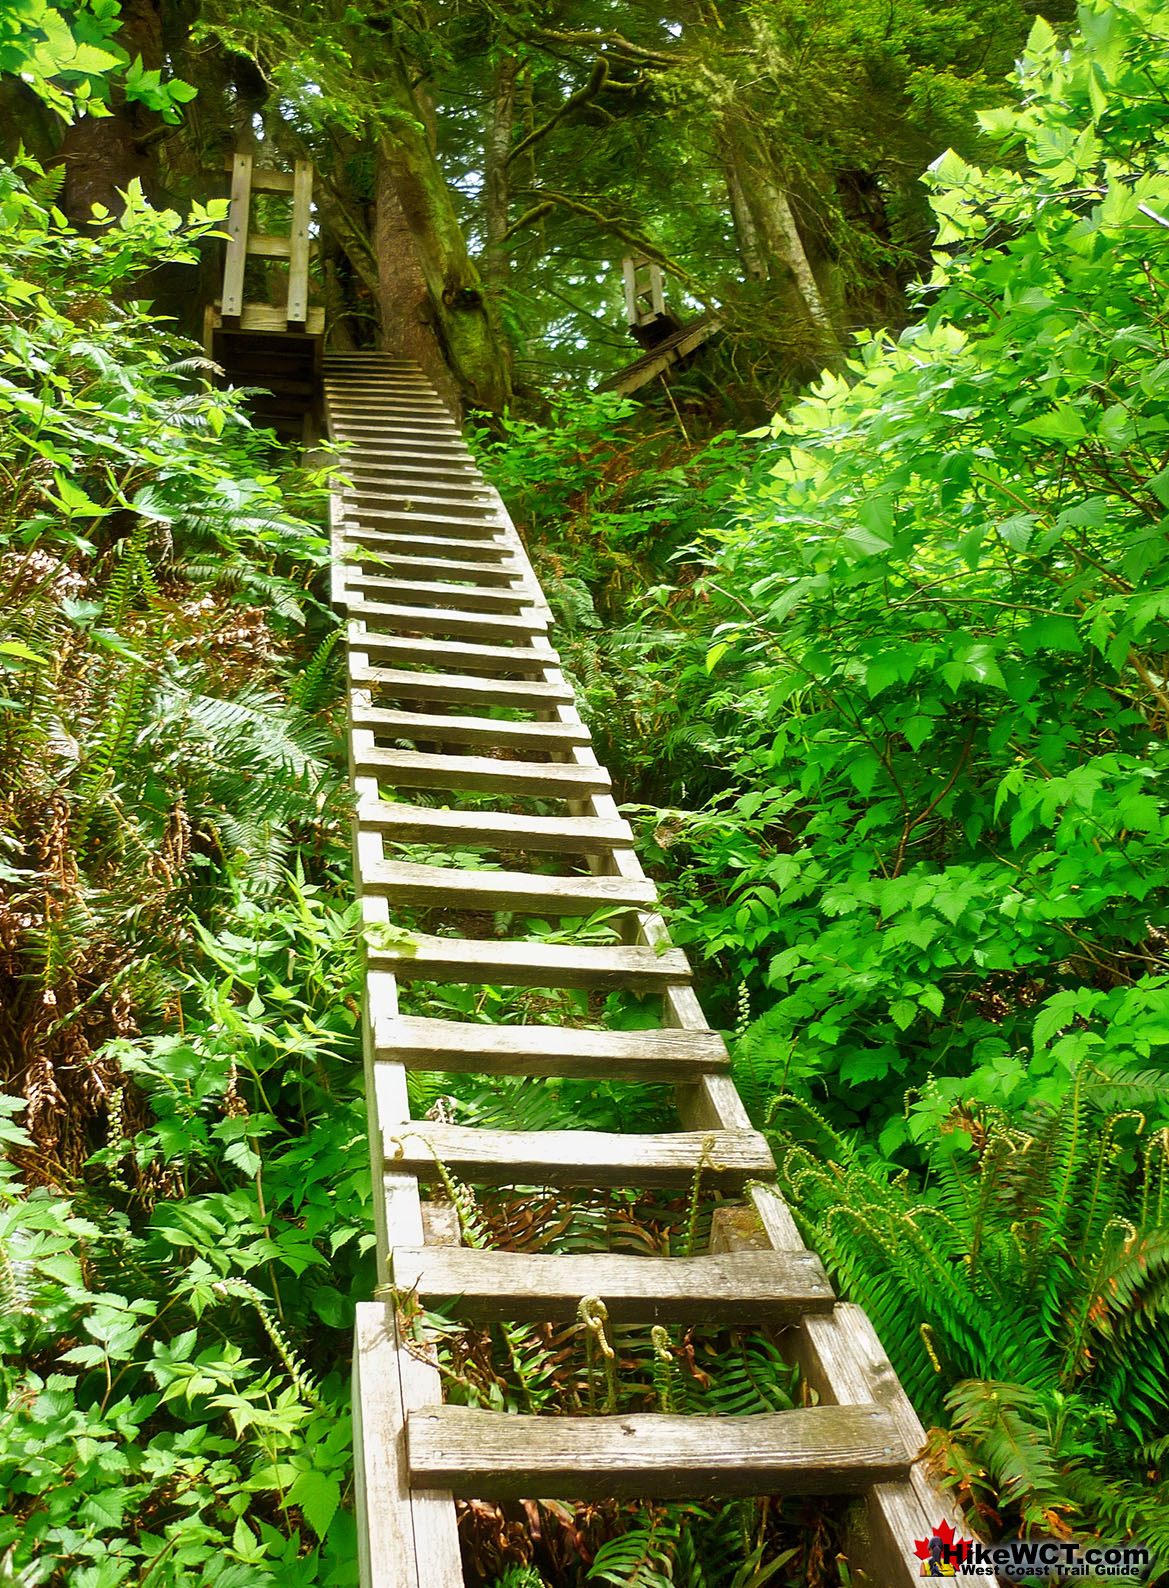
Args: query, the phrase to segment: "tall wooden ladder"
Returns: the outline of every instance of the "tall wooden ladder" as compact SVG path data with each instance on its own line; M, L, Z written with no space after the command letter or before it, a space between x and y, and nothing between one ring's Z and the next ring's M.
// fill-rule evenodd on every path
M774 1160L731 1083L725 1046L704 1020L685 956L671 941L548 637L550 615L520 539L498 495L484 484L457 427L416 367L376 354L325 357L325 399L330 438L346 447L332 500L336 602L347 610L356 872L367 923L388 925L392 904L438 906L453 913L504 910L577 918L601 909L623 912L625 943L603 946L418 934L367 951L366 1069L380 1283L429 1307L453 1303L466 1321L575 1320L582 1297L602 1297L612 1322L777 1328L818 1404L768 1415L535 1417L443 1404L438 1368L403 1334L395 1305L379 1300L359 1305L353 1381L362 1588L456 1588L462 1581L453 1497L488 1499L853 1494L852 1582L906 1588L920 1576L915 1544L952 1513L915 1462L924 1432L863 1311L838 1301L774 1185ZM686 1258L505 1252L454 1244L421 1190L448 1175L471 1185L688 1188L698 1171L725 1196L711 1252ZM510 1132L410 1118L406 1080L410 1070L666 1082L675 1088L679 1130L651 1135L570 1130ZM585 1030L553 1025L488 1025L400 1014L397 985L409 981L540 988L634 989L661 993L664 1024L650 1031ZM560 860L562 874L415 864L385 852L406 842ZM535 796L561 814L524 814Z

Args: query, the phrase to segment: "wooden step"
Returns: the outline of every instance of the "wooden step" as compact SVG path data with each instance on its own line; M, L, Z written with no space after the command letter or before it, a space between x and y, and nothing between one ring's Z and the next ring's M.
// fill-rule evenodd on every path
M537 748L554 752L589 743L589 731L583 724L540 721L517 721L471 716L447 715L417 711L398 711L388 708L353 704L351 718L354 726L370 728L381 736L442 743L483 745L495 748Z
M558 763L537 763L472 756L434 755L376 747L367 752L354 751L355 774L375 776L394 787L456 791L460 790L503 793L514 796L547 796L577 801L592 794L611 792L611 782L605 768Z
M429 639L422 645L415 639L368 631L353 635L350 641L351 649L424 665L449 665L469 671L491 675L515 674L536 675L559 665L558 654L526 648Z
M482 557L499 559L514 556L514 548L501 538L502 522L423 516L413 512L372 510L346 511L342 521L342 532L345 538L376 545L393 540L409 541L420 547L460 542L457 555L472 558ZM431 526L438 526L438 534L430 534Z
M747 1416L669 1416L649 1414L585 1417L535 1417L460 1406L442 1406L411 1412L407 1420L407 1450L412 1484L447 1490L459 1497L592 1499L638 1497L661 1499L743 1496L851 1494L908 1473L911 1461L891 1414L874 1404L854 1406L826 1406Z
M598 1297L604 1302L610 1323L723 1329L756 1326L784 1327L811 1313L830 1313L834 1304L833 1290L818 1258L811 1252L746 1251L689 1257L657 1258L617 1253L533 1254L449 1246L418 1247L396 1247L392 1255L392 1284L401 1293L414 1293L426 1309L457 1301L459 1316L473 1322L576 1322L582 1297Z
M505 586L522 580L523 572L515 562L502 563L392 555L387 556L376 546L353 547L348 562L354 569L367 565L373 570L392 569L387 577L408 578L414 581L433 579L447 579L462 584ZM534 603L534 597L529 595L529 604Z
M357 547L366 547L383 552L389 556L418 554L438 561L472 559L477 564L510 564L514 554L504 541L494 538L449 538L407 533L394 533L362 526L351 521L343 526L343 540Z
M401 982L428 981L444 984L578 988L603 991L625 989L644 993L687 984L692 973L684 952L673 947L661 954L643 947L544 942L536 940L478 940L411 933L409 943L383 950L367 948L365 957L372 968L390 970Z
M476 480L483 490L483 479L471 460L463 462L450 461L425 464L401 464L397 461L380 464L373 462L359 462L354 469L346 467L346 474L352 479L355 472L374 480L380 480L387 475L402 475L415 480L438 477L442 480Z
M353 686L382 690L399 700L446 701L458 704L493 705L548 711L558 706L573 703L573 694L568 684L488 679L469 674L429 673L373 666L356 666L351 669L350 681Z
M361 879L363 892L388 896L395 903L463 910L532 912L557 918L587 916L597 911L648 908L656 901L656 888L650 880L586 875L560 876L531 873L468 869L386 860L363 869Z
M387 493L398 495L419 491L436 491L469 495L482 499L495 500L473 469L454 463L443 466L430 466L361 463L355 462L342 489L344 495L376 498Z
M362 801L356 810L359 827L380 832L387 839L398 842L420 842L459 847L478 846L499 849L603 856L616 849L630 850L634 844L632 830L624 820L583 817L532 816L489 810L438 809L385 801ZM494 763L503 768L508 763Z
M504 526L501 519L478 518L433 512L419 508L384 509L358 508L351 506L344 511L344 523L376 529L380 526L403 525L413 528L424 534L431 525L441 526L445 539L460 536L470 539L489 540L497 535ZM388 532L402 533L401 527Z
M623 1032L583 1030L554 1026L495 1025L400 1016L377 1022L375 1034L377 1056L415 1070L513 1075L600 1078L648 1083L677 1084L696 1081L701 1075L726 1071L730 1063L723 1040L715 1033L664 1029Z
M427 490L388 490L380 496L379 505L355 502L352 492L342 492L347 516L363 516L402 511L414 512L432 508L444 510L444 516L449 516L481 520L485 517L500 516L490 497L482 496L480 501L472 501L442 493L441 487L435 486Z
M687 1189L701 1165L703 1185L740 1193L746 1181L774 1178L774 1164L764 1136L753 1130L721 1130L648 1135L607 1133L585 1130L511 1132L420 1121L385 1129L383 1145L386 1167L432 1182L436 1177L435 1158L455 1177L470 1183L604 1188L608 1186Z
M370 590L375 599L433 607L460 607L466 610L482 610L486 612L515 611L533 607L535 597L525 588L513 589L494 587L481 587L464 583L399 579L387 574L367 574L354 570L349 578L350 585Z
M349 602L350 615L384 631L444 635L468 635L483 639L526 639L547 629L547 621L537 609L531 607L521 616L401 605L358 599Z

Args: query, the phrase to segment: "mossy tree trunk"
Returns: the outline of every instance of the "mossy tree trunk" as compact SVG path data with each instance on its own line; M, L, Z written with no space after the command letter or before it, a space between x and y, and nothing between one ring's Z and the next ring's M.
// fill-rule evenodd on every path
M400 62L390 63L393 115L379 138L375 240L386 346L418 361L455 405L499 412L506 403L510 388L506 353L488 310L480 275L470 255L449 188L436 156L422 108Z

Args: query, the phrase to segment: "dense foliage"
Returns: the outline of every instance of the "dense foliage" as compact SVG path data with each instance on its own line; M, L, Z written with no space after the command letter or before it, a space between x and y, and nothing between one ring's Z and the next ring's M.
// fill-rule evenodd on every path
M197 352L135 299L204 252L220 212L194 198L234 137L254 138L266 159L309 151L322 172L320 289L337 343L421 327L446 350L451 392L498 407L514 373L593 371L622 359L611 255L634 246L664 259L691 308L718 298L728 330L702 361L637 402L554 391L480 430L483 455L529 537L603 756L620 780L755 1115L774 1135L787 1195L847 1293L865 1304L932 1431L932 1458L989 1529L1135 1536L1169 1558L1167 1232L1169 521L1169 184L1164 0L1090 0L1069 41L1034 23L1009 108L983 112L1023 37L1015 7L826 7L816 30L799 4L686 9L466 7L431 28L415 8L26 3L0 20L0 133L26 128L44 164L18 154L0 173L0 842L0 1072L7 1165L0 1185L1 1581L85 1588L353 1584L356 1574L345 1360L352 1302L373 1293L365 1119L357 1085L359 939L342 844L333 625L317 582L327 560L318 481L254 434L240 398L214 390ZM462 1512L469 1568L479 1581L736 1588L836 1581L834 1516L776 1505L500 1509L474 1502ZM451 1399L514 1409L753 1411L788 1404L794 1385L775 1351L748 1339L623 1332L617 1361L594 1314L574 1332L459 1329L434 1314L414 1322L435 1343ZM688 1199L520 1200L449 1189L470 1244L681 1252L697 1249L709 1210L698 1178ZM418 1078L415 1111L522 1128L648 1124L658 1100L611 1085ZM409 1008L477 1020L644 1024L638 1001L535 990L416 988ZM95 218L68 182L105 122L144 172ZM830 368L764 431L737 433L820 357ZM932 276L902 296L933 215Z
M1162 1432L1169 1398L1163 1181L1167 1028L1166 571L1166 274L1169 251L1163 6L1131 0L1086 6L1070 53L1038 22L1019 70L1019 102L981 118L1004 163L981 170L950 152L928 178L938 229L920 320L899 336L871 336L757 439L748 461L728 438L697 451L666 412L659 427L598 403L570 406L558 425L515 424L494 465L500 480L539 482L521 497L571 634L569 653L630 794L677 808L648 812L647 849L675 888L674 930L710 961L708 997L733 1027L740 1088L776 1132L797 1211L871 1313L923 1410L955 1419L938 1455L971 1497L1029 1525L1141 1531L1166 1543ZM589 588L557 587L557 568L575 574L581 545ZM590 600L614 628L588 632ZM549 515L538 496L559 479Z

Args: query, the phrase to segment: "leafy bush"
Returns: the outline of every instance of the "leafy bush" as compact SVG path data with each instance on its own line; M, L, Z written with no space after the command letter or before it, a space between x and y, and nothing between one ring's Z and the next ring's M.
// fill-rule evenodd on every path
M974 1094L1022 1104L1073 1074L1078 1051L1107 1039L1087 1019L1126 1010L1113 1046L1144 1058L1165 1044L1165 913L1169 900L1169 811L1165 733L1169 647L1169 474L1164 470L1169 178L1164 139L1162 32L1169 13L1152 0L1088 5L1070 53L1038 22L1020 69L1021 105L982 118L1016 164L982 171L946 155L930 177L940 232L925 319L898 338L875 337L780 420L717 550L709 590L725 618L707 661L738 697L712 715L729 791L691 826L684 933L748 986L758 1019L740 1047L748 1082L817 1089L837 1120L879 1129L886 1154L905 1142L906 1126L889 1102L930 1076L973 1077ZM1067 1027L1068 1040L1050 1050L1043 1034Z

